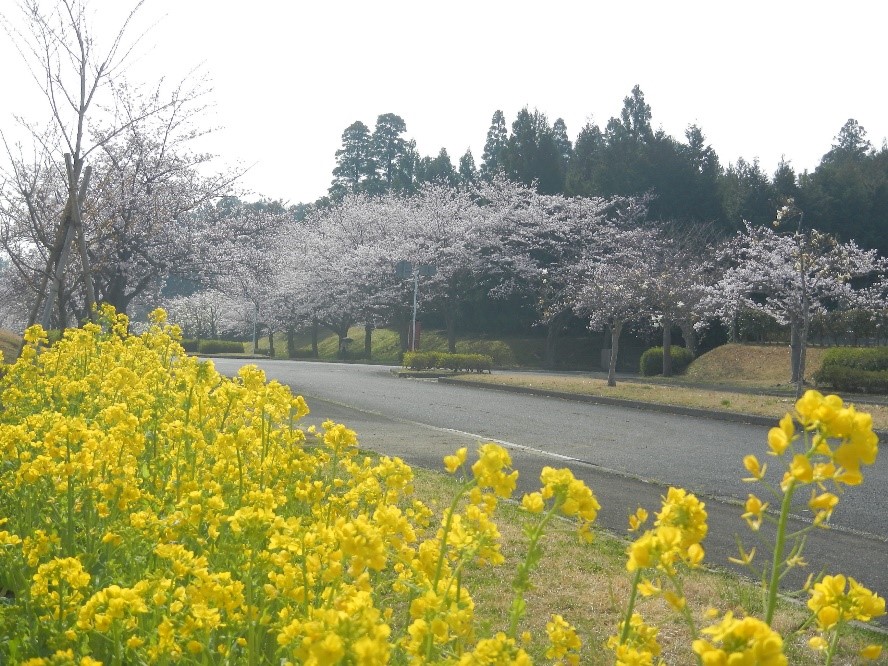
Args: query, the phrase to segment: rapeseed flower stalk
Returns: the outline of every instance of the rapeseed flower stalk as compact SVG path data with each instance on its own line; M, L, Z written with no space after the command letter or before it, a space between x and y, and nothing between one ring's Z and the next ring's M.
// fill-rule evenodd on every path
M840 397L809 390L795 403L795 415L786 414L768 434L768 454L783 462L786 468L778 485L771 482L766 478L767 467L751 454L744 458L744 466L751 476L746 481L760 484L780 508L776 518L766 511L770 504L752 493L747 500L743 517L752 531L757 532L764 521L774 524L777 532L770 563L760 567L754 566L755 547L748 552L740 544L740 557L731 560L749 568L757 578L763 580L763 619L769 626L774 618L779 583L789 568L805 565L803 554L806 535L813 529L828 527L828 521L839 501L843 486L859 485L863 479L861 468L874 463L878 452L878 439L872 428L872 420L869 414L857 412L853 405L846 406ZM810 498L807 504L813 515L811 525L793 534L788 534L788 519L795 494L804 487L810 487Z
M696 636L695 621L687 605L678 566L697 568L705 556L701 543L708 532L706 505L694 495L681 488L669 488L662 500L661 510L657 513L653 528L643 533L627 547L627 569L633 576L626 611L617 635L608 639L608 647L613 650L618 664L653 663L660 649L654 649L656 632L648 631L642 617L635 609L639 594L644 597L661 597L680 614L688 626L692 636ZM637 532L647 520L648 512L639 507L629 519L629 530ZM664 587L663 580L670 584L671 590Z
M448 511L437 525L430 509L412 497L413 471L398 458L361 456L355 432L328 420L318 430L297 427L308 411L305 401L252 366L245 366L233 380L218 375L212 364L187 356L179 345L180 333L158 310L144 335L130 335L127 318L105 307L97 323L71 331L51 347L39 326L26 331L26 349L0 382L3 407L0 418L0 587L11 600L0 607L0 646L0 662L93 664L153 663L234 664L329 663L344 659L369 664L426 657L431 635L433 661L487 654L492 646L521 660L521 649L496 640L481 645L474 633L473 600L460 581L466 564L502 562L492 508L513 491L517 477L502 447L482 445L465 511Z

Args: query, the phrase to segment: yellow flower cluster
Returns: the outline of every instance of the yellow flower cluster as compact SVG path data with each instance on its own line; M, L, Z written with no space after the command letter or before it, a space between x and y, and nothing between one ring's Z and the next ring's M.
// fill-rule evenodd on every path
M637 613L632 613L628 621L624 621L619 625L620 635L608 637L607 647L614 652L616 659L616 666L653 666L664 663L658 658L661 651L661 647L657 639L658 629L645 623L641 615Z
M831 631L841 622L855 621L866 622L885 614L885 600L851 578L846 579L845 575L827 576L812 586L807 606L814 614L818 627L823 631Z
M632 572L642 569L657 569L668 575L675 575L675 564L683 562L692 567L696 566L704 559L704 550L700 544L708 530L705 504L694 495L681 488L669 488L662 502L662 509L657 515L654 529L645 532L629 546L628 553L627 569ZM640 510L630 520L630 524L637 528L641 521L640 516L646 517L646 512Z
M504 447L482 444L463 498L435 520L430 509L412 497L413 472L401 459L360 455L355 431L330 421L304 432L296 423L309 412L304 400L249 365L232 380L219 375L211 364L185 355L179 343L180 332L157 310L146 333L131 336L127 318L105 308L100 323L69 331L52 347L40 327L28 328L24 352L2 379L0 425L0 587L10 599L0 606L0 627L17 641L0 647L0 664L14 660L34 666L116 664L285 664L384 663L530 664L530 657L511 635L476 636L473 598L461 581L465 566L501 563L500 534L492 516L498 499L512 495L518 476ZM547 492L563 494L563 512L590 522L598 508L590 490L555 470ZM551 657L571 664L580 639L560 617L549 630ZM468 453L463 449L444 461L452 472L464 465Z
M693 642L693 649L705 666L725 666L732 665L785 666L788 662L783 652L783 638L763 621L753 617L735 618L730 612L725 615L720 623L702 629L701 633L711 637L707 639L698 639Z
M540 478L542 485L541 490L524 496L522 500L522 506L531 513L540 513L545 509L547 501L554 500L553 508L561 515L568 517L576 517L580 520L579 533L584 541L591 542L593 538L591 527L601 508L592 490L581 480L575 478L571 470L565 468L557 469L545 466L541 472Z
M804 450L796 450L793 443L799 438L792 415L786 414L778 426L769 431L768 440L771 455L782 456L790 451L792 458L781 484L785 491L791 482L797 484L823 483L830 480L836 484L857 485L862 482L861 466L874 464L878 451L878 439L872 429L872 418L870 414L856 411L853 405L845 406L839 396L834 395L824 396L815 390L809 390L795 403L796 415L804 433L811 435ZM745 466L759 480L763 475L758 462L752 455L745 458ZM831 439L839 441L837 445L829 443Z
M583 645L574 627L564 620L561 615L553 615L551 619L546 625L546 629L549 640L549 646L546 651L545 656L559 666L563 665L576 666L580 661L579 650Z

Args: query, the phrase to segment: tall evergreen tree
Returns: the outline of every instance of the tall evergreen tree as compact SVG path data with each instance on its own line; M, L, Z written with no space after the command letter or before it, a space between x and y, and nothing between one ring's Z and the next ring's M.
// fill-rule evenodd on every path
M480 175L484 180L489 180L503 169L502 158L508 144L508 134L504 114L500 109L494 112L488 131L482 157L482 163L480 169Z
M342 135L342 148L336 151L336 166L333 170L333 180L328 192L335 197L340 197L347 193L352 193L364 190L368 182L375 174L375 168L372 152L369 128L362 121L356 121L345 129Z
M784 205L789 198L795 199L799 195L798 179L794 170L788 161L782 156L772 179L772 185L776 200L775 210Z
M372 137L372 147L376 168L376 172L374 185L377 192L386 192L391 190L398 179L398 168L405 153L407 144L402 136L406 130L406 124L400 116L392 113L388 113L378 116Z
M770 180L762 169L757 159L750 163L740 157L736 164L729 165L721 181L723 203L727 225L734 229L740 229L745 221L757 226L771 224L775 212L774 203L776 199Z
M426 158L423 163L424 168L423 179L426 182L432 182L455 186L458 180L457 173L453 166L446 148L442 147L436 158Z
M536 181L539 192L545 194L563 193L565 169L555 135L546 115L537 110L530 112L526 106L518 114L512 125L512 129L504 155L504 170L506 174L522 183L529 185Z
M583 196L587 197L596 196L601 193L599 182L599 172L604 166L604 137L598 126L591 122L587 122L578 135L566 172L565 193L571 196Z
M849 119L839 132L832 147L812 174L801 177L799 201L806 211L806 223L821 230L834 234L845 240L853 239L865 247L878 249L883 254L888 253L888 210L885 205L888 201L888 149L883 148L878 152L874 152L863 127L854 119Z
M866 129L851 117L841 128L830 151L824 155L822 162L836 162L844 159L861 160L871 152L872 146L870 142L866 137Z
M644 95L639 85L635 85L630 94L624 100L622 112L619 120L631 138L643 142L649 142L655 137L651 125L652 114L651 108L645 101Z
M572 154L572 145L568 135L565 121L561 118L557 118L552 127L554 141L562 160L562 167L565 173Z
M478 178L478 171L476 167L473 155L470 148L469 148L463 156L459 159L458 174L459 182L465 184L471 184L476 182Z

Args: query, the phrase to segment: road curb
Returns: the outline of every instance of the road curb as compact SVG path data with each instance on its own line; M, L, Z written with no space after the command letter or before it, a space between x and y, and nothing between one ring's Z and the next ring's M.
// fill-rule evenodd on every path
M622 398L616 398L538 389L530 387L510 386L475 381L440 377L437 382L447 384L462 385L508 392L546 397L552 397L579 402L624 407L655 412L711 419L729 422L766 426L775 426L778 418L741 413L645 402ZM882 442L888 440L888 431L875 430L877 435Z

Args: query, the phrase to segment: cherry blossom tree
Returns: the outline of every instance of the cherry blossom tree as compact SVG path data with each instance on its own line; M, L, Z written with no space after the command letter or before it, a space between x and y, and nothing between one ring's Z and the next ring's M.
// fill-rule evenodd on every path
M497 175L488 183L480 184L476 194L482 202L481 213L488 222L488 242L484 258L486 273L496 280L490 290L493 297L518 293L524 294L533 305L539 321L547 330L544 363L548 367L554 367L557 339L574 308L576 264L610 247L608 239L614 234L614 223L632 225L645 214L644 199L620 198L566 198L559 195L540 195L535 190Z
M87 161L92 155L170 106L181 110L207 92L203 79L190 77L167 91L159 85L153 93L143 96L125 84L124 73L140 38L130 39L135 17L143 2L136 2L126 9L115 33L100 36L93 28L87 0L21 0L18 25L5 15L0 17L4 29L17 47L46 102L50 120L47 128L22 119L22 124L31 134L43 173L38 175L16 163L17 156L8 144L9 175L30 216L40 211L33 207L34 183L45 181L50 174L56 179L55 212L39 223L44 227L40 240L45 259L35 291L36 297L29 321L36 320L39 305L43 301L41 320L47 327L54 307L62 301L66 282L71 282L68 265L70 255L80 255L79 280L86 314L91 312L95 294L84 216L91 178ZM62 308L58 314L64 324L64 312ZM77 248L71 253L76 238Z
M304 322L317 322L338 335L340 354L347 349L348 330L359 321L370 327L379 321L379 313L385 304L385 297L394 282L394 262L387 249L392 245L393 230L399 226L399 217L403 215L404 205L397 194L387 193L378 197L351 193L329 207L313 211L299 225L289 243L282 261L279 308L289 317L300 319Z
M424 185L415 195L404 202L407 206L403 241L391 257L396 260L410 261L413 266L434 266L433 274L422 278L422 293L427 304L438 309L444 319L450 352L455 352L456 330L461 305L470 289L476 284L481 268L480 254L486 243L486 221L479 215L478 207L468 192L445 184L434 183Z
M645 261L649 274L646 283L648 287L647 297L652 314L662 331L663 363L662 376L672 376L671 336L673 324L680 327L687 349L696 354L696 338L695 327L704 320L707 314L704 302L708 293L708 286L714 282L717 274L715 264L712 260L711 229L698 224L685 227L662 223L651 228L653 236L649 246L650 252Z
M224 293L232 303L239 302L249 304L252 315L252 338L253 350L257 350L260 328L265 328L269 335L269 343L272 353L274 349L273 331L280 323L278 297L283 279L282 269L286 254L282 241L296 234L296 225L290 213L277 203L262 202L246 203L232 196L221 201L204 216L215 229L213 233L204 233L200 246L203 256L201 260L202 270L194 273L196 278Z
M178 296L162 301L161 305L167 312L169 321L182 327L183 337L200 339L205 338L215 339L226 336L243 334L245 330L245 321L241 314L245 304L242 300L231 298L223 292L212 288L199 291L187 296Z
M637 226L633 228L614 229L607 247L601 247L581 260L575 268L573 280L574 289L573 306L579 315L586 317L590 330L609 329L611 337L611 347L608 374L608 386L616 386L615 374L621 333L626 324L650 316L652 310L649 296L651 275L649 262L659 240L655 231Z
M780 233L774 228L746 225L726 248L732 264L715 287L715 293L724 295L723 301L735 303L738 296L741 305L767 315L780 324L789 326L792 374L790 381L797 385L797 391L801 392L805 370L805 354L811 317L815 314L827 312L842 304L856 301L851 281L856 278L873 277L885 272L885 262L872 250L861 249L854 242L840 243L833 237L804 227L803 214L790 203L778 212L776 226L796 227L788 233Z

